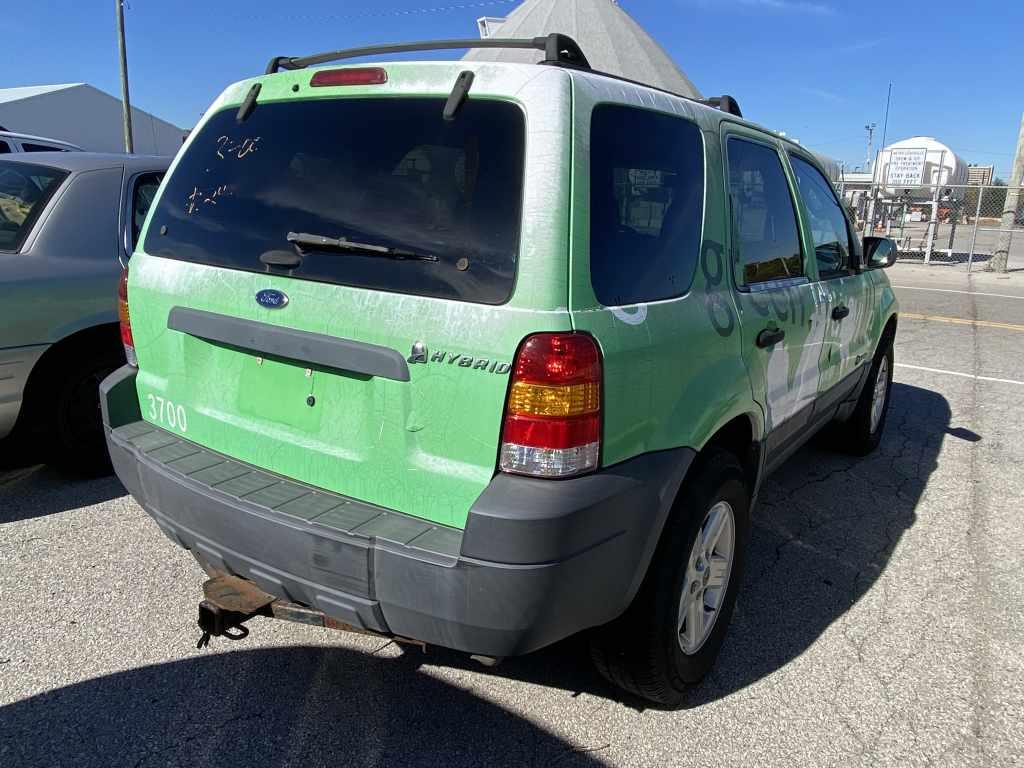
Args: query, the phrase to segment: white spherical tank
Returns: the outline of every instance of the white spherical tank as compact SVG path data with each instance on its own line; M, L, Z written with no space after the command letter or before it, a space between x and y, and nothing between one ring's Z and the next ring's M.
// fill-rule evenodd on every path
M918 136L890 144L879 152L874 171L874 182L880 185L884 196L920 200L932 199L934 185L951 187L951 197L963 197L964 190L956 187L967 183L967 165L951 148L932 137ZM940 189L939 193L941 197L945 190Z

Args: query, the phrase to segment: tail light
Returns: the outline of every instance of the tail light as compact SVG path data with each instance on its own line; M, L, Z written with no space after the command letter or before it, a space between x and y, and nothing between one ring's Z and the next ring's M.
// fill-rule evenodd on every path
M118 311L121 339L123 344L127 361L130 365L137 366L137 361L130 322L128 298L128 267L126 266L122 269L118 290Z
M578 333L530 335L521 345L514 362L502 433L499 468L506 472L544 477L568 477L595 469L598 464L601 434L601 393L602 367L600 353L593 337Z

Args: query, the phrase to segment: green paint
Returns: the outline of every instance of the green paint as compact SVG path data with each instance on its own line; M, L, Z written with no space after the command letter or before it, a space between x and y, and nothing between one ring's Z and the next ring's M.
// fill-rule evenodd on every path
M531 332L571 330L565 274L567 187L546 183L549 172L567 173L568 142L556 140L569 130L569 80L563 73L542 71L545 86L528 67L512 70L482 66L473 87L474 98L507 98L528 110L527 143L532 149L527 162L521 256L515 290L508 304L493 306L381 292L193 264L136 253L131 262L129 287L133 330L140 367L137 385L145 417L210 449L296 480L446 525L463 527L469 507L494 475L510 363L522 338ZM308 377L304 365L282 360L259 360L251 353L223 347L166 329L168 312L177 305L389 347L408 357L414 342L423 340L431 355L427 364L410 364L411 382L401 382L314 369ZM387 92L411 96L446 95L460 68L455 64L390 65ZM310 70L264 77L259 101L317 98L379 96L381 88L308 88ZM149 393L186 408L187 432L148 415ZM255 304L255 292L267 288L282 290L291 298L287 307L272 311ZM236 109L254 80L229 87L210 111Z
M604 359L603 465L611 465L645 452L682 446L701 448L723 424L741 415L750 418L757 439L798 396L809 400L853 369L856 357L871 351L896 305L886 277L877 271L826 283L818 281L813 257L807 259L808 285L762 295L736 290L737 273L729 236L722 129L749 134L754 129L678 99L554 68L435 62L389 64L386 86L309 89L310 69L247 80L229 87L209 110L236 109L254 81L263 83L259 103L310 98L446 95L459 72L470 66L477 73L471 97L515 100L527 114L527 161L521 248L515 290L507 305L492 306L386 293L202 266L135 253L130 272L131 316L140 369L137 384L144 415L150 393L186 408L188 429L171 428L205 447L290 478L442 524L463 527L469 507L494 475L510 362L523 336L540 331L584 330L598 339ZM704 136L706 171L702 254L690 292L676 299L613 310L597 303L589 278L589 117L594 106L609 100L664 111L696 122ZM178 305L390 347L408 356L413 342L423 341L429 350L427 364L409 364L411 382L401 382L305 368L282 359L257 361L252 354L204 342L167 329L168 312ZM844 333L820 317L842 297L859 306ZM767 323L786 329L786 345L770 352L757 349L752 340ZM286 291L291 300L284 310L263 310L252 298L265 287ZM805 252L813 254L804 210L799 210Z

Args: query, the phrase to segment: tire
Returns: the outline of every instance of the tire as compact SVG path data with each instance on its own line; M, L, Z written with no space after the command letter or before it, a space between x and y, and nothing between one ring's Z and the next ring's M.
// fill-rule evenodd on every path
M105 346L100 349L77 350L68 357L62 359L59 373L51 370L50 377L60 379L44 382L48 389L46 402L41 404L42 435L42 455L47 464L66 472L84 476L98 476L113 472L105 440L99 401L99 385L104 378L125 362L123 351L118 348Z
M599 673L613 685L665 708L677 708L684 703L687 686L698 682L710 671L724 639L740 587L750 526L750 494L739 461L728 451L710 447L698 458L678 496L644 580L632 604L620 618L591 632L591 657ZM724 515L722 502L730 508L732 524L731 568L727 570L724 587L714 595L713 581L706 576L695 592L693 586L703 578L691 563L697 538L715 510ZM712 623L699 644L685 621L680 629L681 608L684 588L697 597L687 603L692 607L698 599L700 615L707 617L706 602L718 600ZM722 532L713 558L720 558L726 531ZM708 565L702 573L713 574L716 569Z
M877 351L863 389L852 414L845 423L836 424L833 444L845 452L859 456L868 455L876 449L880 442L884 429L891 398L891 389L893 370L893 343L891 338L885 338ZM878 416L873 416L876 391L880 391L884 398Z

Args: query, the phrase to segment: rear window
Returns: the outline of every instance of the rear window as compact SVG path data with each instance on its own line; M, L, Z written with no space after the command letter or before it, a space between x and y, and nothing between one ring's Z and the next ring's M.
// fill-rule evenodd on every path
M18 251L39 215L56 189L67 175L65 171L39 165L8 162L0 162L0 251Z
M235 108L215 114L194 139L167 182L150 222L143 248L152 255L257 272L284 271L266 266L259 257L275 250L286 258L300 250L302 263L286 274L296 278L395 292L494 304L506 302L513 288L518 257L524 161L525 121L522 111L512 103L469 99L452 122L443 121L444 98L302 100L257 106L248 119L239 125ZM288 233L320 236L430 257L437 260L395 259L379 251L350 252L289 243Z
M682 118L620 105L600 105L592 111L591 138L591 222L590 253L591 281L597 299L605 306L626 305L660 300L682 295L690 288L700 248L703 215L704 161L702 140L698 126Z

